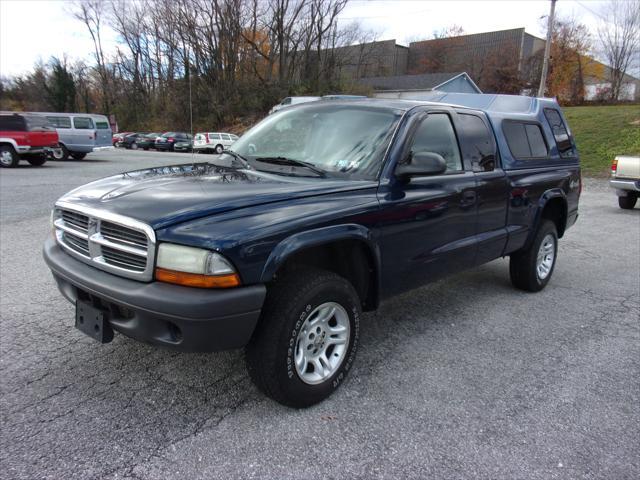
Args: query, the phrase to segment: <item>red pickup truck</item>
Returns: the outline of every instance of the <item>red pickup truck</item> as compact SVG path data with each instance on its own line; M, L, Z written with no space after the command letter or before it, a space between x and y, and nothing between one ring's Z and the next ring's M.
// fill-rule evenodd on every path
M51 127L46 117L32 114L2 113L0 117L0 167L16 167L21 159L26 160L33 166L42 166L46 161L47 149L57 147L59 140L55 128Z

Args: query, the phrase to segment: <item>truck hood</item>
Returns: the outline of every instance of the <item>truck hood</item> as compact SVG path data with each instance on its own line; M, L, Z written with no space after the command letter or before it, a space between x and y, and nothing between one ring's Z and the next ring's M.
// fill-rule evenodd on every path
M181 222L241 208L296 198L377 187L377 182L279 175L249 170L239 170L207 163L199 163L152 168L123 173L92 182L73 190L62 197L58 201L92 208L127 216L143 222L155 229L164 228Z

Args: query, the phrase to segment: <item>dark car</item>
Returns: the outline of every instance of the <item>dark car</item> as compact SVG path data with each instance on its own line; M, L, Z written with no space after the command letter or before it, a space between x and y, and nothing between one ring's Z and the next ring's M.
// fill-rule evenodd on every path
M155 140L162 134L153 132L145 134L138 139L138 148L142 148L144 150L155 149Z
M130 133L123 136L122 138L115 146L128 149L135 149L142 148L141 145L142 142L147 140L145 133Z
M191 152L193 149L193 138L189 133L187 139L183 139L174 143L174 151L179 152Z
M283 404L302 408L321 401L342 384L353 363L360 338L361 312L375 310L382 300L456 272L509 255L512 285L533 293L548 285L558 258L558 239L577 221L581 182L579 157L560 108L554 100L512 96L444 94L437 103L371 99L306 103L274 113L243 135L229 151L209 162L153 168L112 176L76 189L56 201L53 213L55 235L46 240L44 256L63 295L76 305L76 327L101 342L109 342L116 331L138 340L186 351L210 351L244 347L249 374L260 390Z
M156 138L154 145L156 150L163 151L173 151L176 143L181 142L186 142L190 140L190 135L184 132L167 132L162 135Z

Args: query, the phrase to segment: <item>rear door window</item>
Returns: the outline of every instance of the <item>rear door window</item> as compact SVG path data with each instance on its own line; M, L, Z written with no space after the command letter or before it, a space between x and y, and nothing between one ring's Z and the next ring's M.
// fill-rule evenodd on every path
M0 115L0 130L5 131L26 131L26 123L23 117L16 115Z
M561 157L570 157L575 155L575 153L572 140L569 134L562 118L557 110L550 108L545 108L544 111L545 116L553 132L554 137L559 153Z
M221 134L224 141L225 140L229 141L231 140L230 135L226 134Z
M479 116L465 113L459 113L458 118L460 122L464 136L463 147L466 156L470 159L475 172L493 171L496 167L496 147L493 135L486 123Z
M88 117L74 117L73 120L74 128L77 129L93 129L94 127L92 119Z
M526 159L543 158L548 156L548 150L540 125L533 123L529 123L513 121L503 121L503 130L510 150L514 158L526 160Z

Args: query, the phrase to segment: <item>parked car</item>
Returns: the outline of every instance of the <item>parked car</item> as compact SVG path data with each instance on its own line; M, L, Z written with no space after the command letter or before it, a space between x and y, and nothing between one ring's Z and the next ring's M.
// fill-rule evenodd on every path
M181 140L174 143L174 151L179 152L191 152L193 149L193 141L192 137L187 139ZM191 137L190 134L189 137Z
M153 132L146 134L139 138L137 143L139 148L141 148L146 151L150 149L155 148L155 140L162 134Z
M155 137L151 140L146 133L131 133L123 137L124 138L115 145L119 147L136 150L142 148L148 150L151 142L155 142Z
M59 137L59 148L53 151L53 158L57 160L67 160L70 156L77 160L83 159L88 153L113 149L111 128L107 118L103 115L79 113L42 113L56 129Z
M34 166L42 166L46 161L46 152L48 148L52 148L58 146L58 134L45 117L31 114L0 113L0 167L16 167L22 159Z
M228 133L216 132L206 132L202 133L197 133L194 137L193 147L195 151L207 153L212 152L219 154L224 150L232 146L239 137L236 135Z
M112 143L114 147L118 147L118 144L122 143L123 139L128 135L129 135L135 132L118 132L120 133L116 133L112 134Z
M167 132L162 135L156 138L154 145L155 149L161 151L173 151L176 142L182 142L187 141L191 138L190 134L182 132Z
M43 253L63 295L76 305L76 327L100 342L109 342L116 330L132 338L185 351L211 351L245 346L249 374L260 389L279 402L301 408L323 400L340 386L354 363L361 327L361 312L375 310L382 300L450 274L510 255L510 276L514 287L535 293L549 284L558 258L558 241L577 219L581 182L578 153L558 104L553 100L501 95L455 96L440 103L374 99L311 103L272 114L242 136L228 153L205 163L156 168L112 176L75 189L56 202L53 213L55 235L48 237Z
M618 199L619 207L623 209L633 209L640 194L640 156L624 156L620 155L615 157L612 164L611 171L610 186L615 189Z
M269 114L275 113L277 111L285 107L293 105L321 100L323 97L315 96L293 96L291 97L287 97L283 99L280 103L271 108Z

